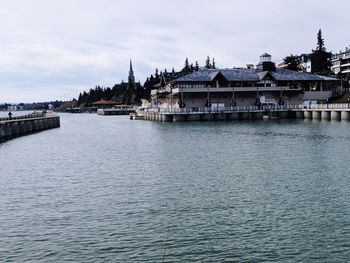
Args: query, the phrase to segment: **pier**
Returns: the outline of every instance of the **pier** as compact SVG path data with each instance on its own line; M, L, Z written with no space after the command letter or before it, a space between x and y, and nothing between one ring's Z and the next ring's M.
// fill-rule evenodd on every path
M0 118L0 142L15 138L16 137L22 136L42 131L54 128L60 127L60 120L59 116L54 113L34 113L27 115L9 118Z
M141 119L145 120L165 122L203 121L218 121L241 120L255 120L267 118L290 119L310 119L321 120L350 121L350 109L349 104L346 103L342 104L326 104L312 105L312 107L306 107L302 105L271 106L263 107L251 106L216 108L187 108L179 109L179 108L171 110L167 109L156 109L152 108L130 115L130 119L137 120Z
M103 115L107 116L114 115L129 115L130 113L134 113L135 111L134 109L130 108L121 109L117 108L112 108L110 109L98 109L97 111L97 115Z

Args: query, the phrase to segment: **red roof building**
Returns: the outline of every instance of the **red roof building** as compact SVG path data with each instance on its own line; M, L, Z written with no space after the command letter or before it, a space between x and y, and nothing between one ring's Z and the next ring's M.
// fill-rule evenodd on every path
M107 100L101 99L103 100L96 101L92 103L92 105L97 107L98 108L111 108L119 103L116 102L111 100Z

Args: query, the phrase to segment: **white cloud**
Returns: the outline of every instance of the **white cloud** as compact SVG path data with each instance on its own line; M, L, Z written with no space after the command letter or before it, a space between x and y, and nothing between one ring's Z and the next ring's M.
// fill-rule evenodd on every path
M77 97L78 90L92 87L97 84L110 86L127 78L129 58L133 59L136 78L142 81L157 67L161 70L173 66L177 69L181 68L186 56L192 61L198 60L202 65L208 54L216 58L217 65L223 67L242 66L248 63L256 63L259 55L266 49L278 61L290 53L308 52L315 46L317 30L322 27L328 50L338 51L349 44L344 36L347 31L347 17L334 13L334 8L349 9L350 3L345 0L331 1L275 0L222 0L214 2L207 0L150 1L102 0L98 1L88 0L31 0L3 0L0 11L0 101L30 101Z

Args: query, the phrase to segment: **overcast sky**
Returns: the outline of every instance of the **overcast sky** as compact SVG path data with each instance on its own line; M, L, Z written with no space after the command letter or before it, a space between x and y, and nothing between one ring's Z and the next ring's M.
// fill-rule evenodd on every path
M308 52L316 46L316 36L318 29L322 29L327 50L336 52L350 45L348 11L350 7L350 0L216 0L178 0L174 1L140 0L1 0L0 15L0 102L29 102L77 98L80 91L87 90L96 85L111 86L123 80L127 80L129 59L133 61L135 77L143 83L148 75L154 72L154 68L180 69L183 65L185 57L192 61L198 60L202 66L207 55L215 58L218 67L244 66L248 63L257 63L260 54L266 51L272 55L274 61L279 62L289 53L298 54Z

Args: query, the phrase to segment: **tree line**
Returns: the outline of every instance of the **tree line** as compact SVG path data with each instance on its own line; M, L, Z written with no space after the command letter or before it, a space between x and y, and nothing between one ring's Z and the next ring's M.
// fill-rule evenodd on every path
M139 104L144 96L144 90L142 86L137 82L134 89L129 89L127 83L123 82L119 84L116 84L112 87L105 87L98 85L86 92L86 91L81 92L78 97L77 106L88 107L92 106L92 103L102 99L107 100L112 100L120 104Z
M200 67L198 61L190 62L186 56L183 68L176 72L173 66L172 69L169 73L166 68L162 71L159 71L157 67L154 73L147 77L145 82L143 86L139 83L135 83L135 88L129 88L127 83L123 82L119 84L116 84L112 87L105 87L98 85L88 91L84 91L79 94L77 102L78 106L87 107L92 106L92 103L102 99L115 101L121 104L134 104L141 105L141 99L145 99L150 100L151 95L151 91L155 85L160 83L161 77L162 75L167 82L197 71L202 68L215 69L216 65L215 58L209 59L211 57L207 56L204 67Z

